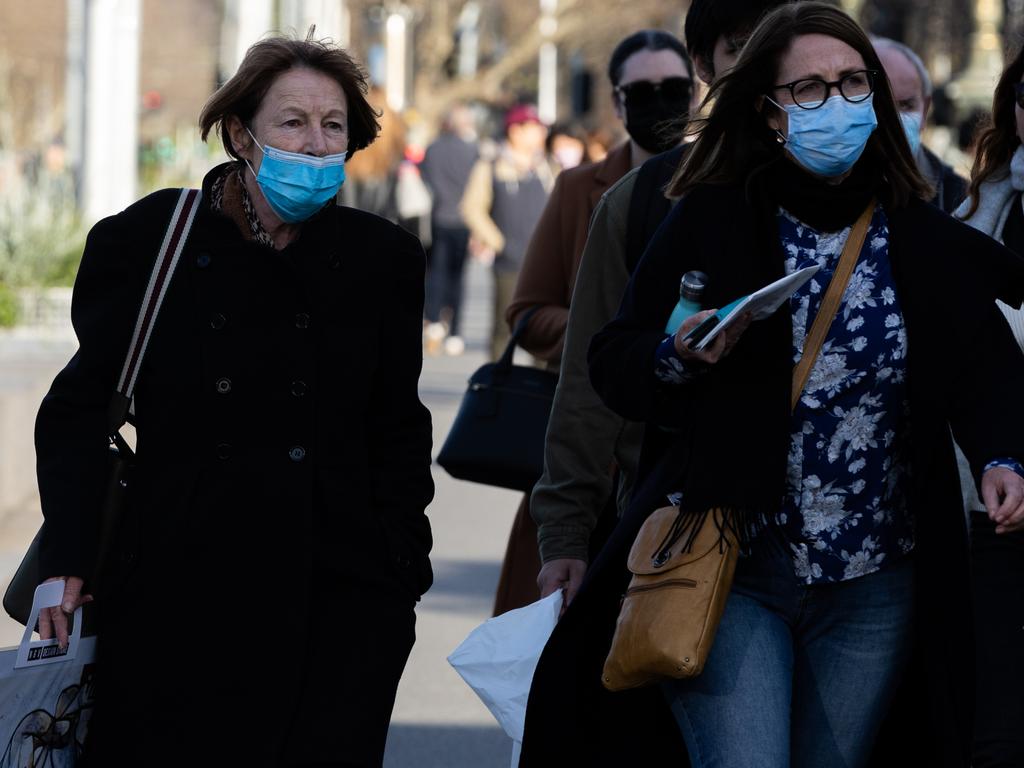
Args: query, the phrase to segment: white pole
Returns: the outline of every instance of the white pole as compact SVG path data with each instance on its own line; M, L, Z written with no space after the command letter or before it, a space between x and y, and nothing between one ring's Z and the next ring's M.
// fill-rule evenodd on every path
M83 214L88 224L119 211L135 200L137 193L138 120L140 0L88 0L85 89L85 136L83 161Z
M86 10L82 0L66 0L67 22L65 84L65 125L64 138L67 160L73 176L76 200L81 207L85 122L85 101L84 96L85 84Z
M557 0L540 0L541 17L539 22L541 37L546 41L541 44L539 53L538 102L538 112L542 121L549 124L553 123L557 118L558 64L557 46L551 39L557 31Z
M405 14L396 11L389 14L385 24L385 67L386 97L388 105L397 112L404 111L408 97L408 24Z

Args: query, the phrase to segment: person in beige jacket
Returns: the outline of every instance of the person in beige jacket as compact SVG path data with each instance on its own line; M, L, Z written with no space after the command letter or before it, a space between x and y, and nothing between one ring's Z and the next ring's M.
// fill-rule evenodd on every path
M508 342L510 334L504 322L505 312L511 300L528 244L554 184L555 175L546 158L545 145L547 130L533 105L514 106L505 115L506 138L494 160L479 160L471 172L461 206L463 217L478 248L492 259L494 278L494 308L491 347L493 360L500 357Z

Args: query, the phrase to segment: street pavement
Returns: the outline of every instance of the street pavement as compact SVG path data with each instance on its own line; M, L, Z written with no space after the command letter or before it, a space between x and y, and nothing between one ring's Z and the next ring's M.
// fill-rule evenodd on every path
M511 742L497 726L492 716L445 660L473 628L490 616L502 556L519 498L518 493L454 480L435 465L436 496L428 511L434 533L433 564L436 582L417 608L417 640L400 684L384 764L386 768L503 768L510 764ZM464 325L466 353L458 357L426 357L420 387L421 397L433 415L435 456L449 428L471 372L486 361L490 328L490 272L474 262L469 266ZM40 521L38 500L32 498L0 517L0 589L4 588ZM0 616L0 648L18 644L23 628L5 616ZM32 363L37 376L51 378L69 356L63 349L49 359ZM19 437L26 450L32 450L31 432Z
M496 725L492 716L446 661L446 657L472 629L490 616L500 564L520 495L510 491L454 480L435 464L436 496L428 511L434 535L433 564L436 582L417 608L417 639L399 689L384 764L385 768L508 768L512 743ZM421 397L433 415L435 456L448 431L472 371L488 360L491 288L489 270L471 262L467 277L467 298L464 314L466 353L459 357L426 357L420 387Z

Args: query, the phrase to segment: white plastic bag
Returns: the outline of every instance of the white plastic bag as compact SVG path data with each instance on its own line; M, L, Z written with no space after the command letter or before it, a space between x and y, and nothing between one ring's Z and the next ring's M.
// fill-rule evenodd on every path
M558 590L547 597L526 607L514 610L488 620L472 631L448 658L449 662L489 709L503 729L514 741L512 767L516 768L524 730L526 707L534 672L542 652L558 620L563 601L562 592Z

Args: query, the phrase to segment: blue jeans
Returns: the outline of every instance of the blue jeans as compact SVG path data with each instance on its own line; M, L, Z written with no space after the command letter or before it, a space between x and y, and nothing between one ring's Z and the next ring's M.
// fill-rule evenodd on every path
M914 565L909 555L875 573L841 583L808 586L797 581L788 547L775 530L768 530L755 542L751 556L740 559L732 591L703 673L696 678L665 683L663 689L686 742L693 768L851 768L865 765L911 649L914 600Z

